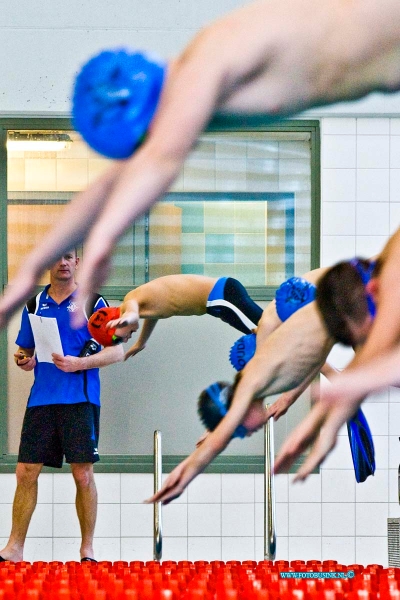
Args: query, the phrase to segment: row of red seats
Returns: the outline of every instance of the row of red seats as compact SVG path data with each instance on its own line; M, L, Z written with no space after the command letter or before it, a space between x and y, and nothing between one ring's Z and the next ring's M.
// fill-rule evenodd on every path
M0 600L400 600L400 569L388 568L375 564L364 566L359 564L343 565L335 561L250 561L165 561L161 563L154 561L102 561L98 563L60 562L23 562L15 563L5 562L0 564ZM346 578L325 576L325 572L349 574ZM282 573L299 573L299 577L285 578Z

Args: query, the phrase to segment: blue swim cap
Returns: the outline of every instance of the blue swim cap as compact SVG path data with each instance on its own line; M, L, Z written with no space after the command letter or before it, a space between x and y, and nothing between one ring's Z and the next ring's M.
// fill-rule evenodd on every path
M375 453L373 440L368 423L360 407L355 415L347 424L349 441L350 445L356 480L358 483L366 480L369 475L374 475L375 469Z
M222 387L218 382L211 385L205 390L209 397L217 408L220 415L223 417L227 414L228 410L227 407L229 386ZM233 433L232 438L238 437L243 438L247 435L247 429L243 425L239 425ZM203 414L203 418L207 416Z
M362 264L358 258L355 258L350 261L350 265L354 267L360 276L362 280L364 287L368 284L371 279L376 265L376 261L370 261L367 268ZM372 295L366 292L366 298L369 312L371 317L375 319L376 313L376 306Z
M316 290L316 286L301 277L292 277L280 285L280 286L276 291L275 297L276 303L276 310L279 317L283 322L285 321L298 310L309 303L315 300Z
M245 366L255 354L256 346L256 334L252 333L250 334L244 335L237 340L233 345L230 350L229 358L231 363L234 368L238 371L242 370Z
M110 158L117 159L128 158L142 142L157 107L166 71L166 65L151 55L133 50L118 49L104 51L89 60L84 66L76 78L73 93L72 119L74 127L94 150Z

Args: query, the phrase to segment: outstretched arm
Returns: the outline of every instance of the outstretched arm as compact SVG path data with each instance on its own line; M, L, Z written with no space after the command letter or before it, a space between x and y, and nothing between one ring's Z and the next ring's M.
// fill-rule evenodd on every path
M396 0L353 0L347 3L340 0L257 0L215 22L198 34L170 69L158 109L145 142L133 157L115 166L76 200L52 233L46 237L27 261L0 303L0 325L4 326L14 311L32 292L33 286L44 269L68 249L89 236L80 281L80 296L85 297L105 281L109 266L109 256L116 242L135 219L149 209L168 189L199 134L217 110L269 114L274 118L287 115L316 105L360 97L373 90L394 90L400 87L400 3Z
M132 356L134 356L145 348L148 340L150 337L158 321L157 319L145 319L139 336L136 342L125 354L125 360Z
M303 379L316 371L324 361L331 348L332 343L325 330L314 304L309 304L283 324L261 344L257 345L256 353L243 370L233 397L230 409L214 431L210 433L199 447L169 475L160 491L151 498L149 502L161 501L166 504L181 494L186 487L228 444L235 429L243 420L253 399L284 391L299 385Z

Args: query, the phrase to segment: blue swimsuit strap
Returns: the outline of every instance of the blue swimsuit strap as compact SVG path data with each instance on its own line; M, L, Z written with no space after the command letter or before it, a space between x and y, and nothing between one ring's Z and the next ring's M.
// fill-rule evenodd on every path
M223 417L227 414L227 410L226 405L221 399L221 395L225 392L225 389L221 390L219 384L215 383L210 385L206 390L210 398L218 409L220 415ZM237 437L244 438L247 433L247 429L243 425L239 425L233 433L232 438Z
M360 276L362 280L364 287L368 284L371 279L374 270L376 265L376 261L370 261L367 268L361 263L359 259L355 258L349 261L350 265L354 267ZM370 314L372 318L375 318L376 312L376 306L372 295L366 292L366 296L368 308Z

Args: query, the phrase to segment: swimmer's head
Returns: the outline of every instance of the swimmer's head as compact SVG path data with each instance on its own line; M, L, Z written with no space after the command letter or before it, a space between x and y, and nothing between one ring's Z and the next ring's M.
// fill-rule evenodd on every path
M120 343L124 340L115 334L115 330L106 326L111 321L120 318L120 311L119 307L104 307L106 308L101 308L92 314L88 322L88 329L91 336L100 344L105 347L115 345Z
M209 431L213 431L227 413L230 407L233 397L237 382L237 380L233 386L226 382L217 382L211 385L200 394L198 402L198 413L202 422ZM252 403L242 423L236 429L231 438L238 437L243 438L250 435L262 427L265 422L265 410L262 399L256 399Z
M134 50L117 49L103 51L89 60L83 67L75 80L72 113L74 127L94 150L110 158L117 159L125 159L132 155L144 139L157 107L165 77L166 65L152 55Z
M377 270L375 262L359 258L348 261L343 261L330 268L318 282L316 298L317 305L329 333L334 340L348 346L357 346L364 343L371 329L376 310L375 305L377 293Z

